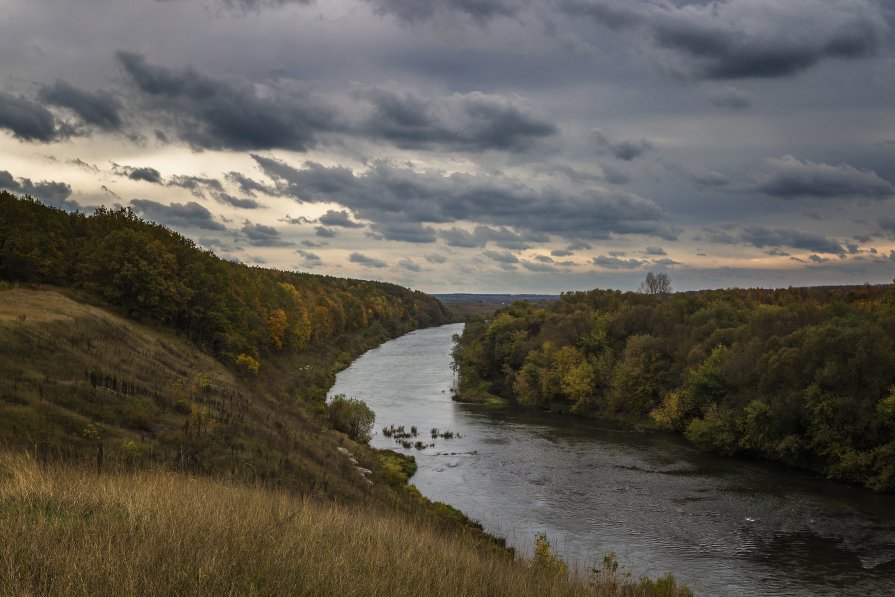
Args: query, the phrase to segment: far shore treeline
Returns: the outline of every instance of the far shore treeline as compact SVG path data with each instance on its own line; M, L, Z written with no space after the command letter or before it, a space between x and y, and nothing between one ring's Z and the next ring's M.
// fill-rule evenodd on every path
M701 448L727 455L759 457L813 470L829 477L886 492L895 491L895 289L886 285L836 288L738 289L682 293L650 292L647 284L643 293L598 290L563 294L560 300L547 306L518 302L488 317L469 321L453 355L460 378L459 399L482 402L510 401L522 405L592 417L620 420L630 425L667 429L680 433Z
M221 259L164 226L143 220L129 208L99 209L93 214L69 213L0 190L0 280L53 285L76 289L121 309L125 315L173 327L232 366L255 370L265 355L285 351L301 351L341 335L360 332L385 339L414 328L442 323L446 318L445 308L433 297L392 284L250 267Z

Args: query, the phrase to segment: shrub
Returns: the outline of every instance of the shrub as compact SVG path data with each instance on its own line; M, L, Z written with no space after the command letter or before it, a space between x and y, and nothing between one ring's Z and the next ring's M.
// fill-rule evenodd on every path
M240 372L257 375L260 369L260 361L244 353L237 356L235 360L235 364Z
M369 441L375 420L375 413L362 401L356 398L348 398L343 394L338 394L332 398L326 408L334 428L346 434L356 441L365 443Z

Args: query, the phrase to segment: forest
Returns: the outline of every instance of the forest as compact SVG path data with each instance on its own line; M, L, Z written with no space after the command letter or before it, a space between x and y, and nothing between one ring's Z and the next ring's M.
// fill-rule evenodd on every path
M71 213L44 206L39 201L0 191L0 281L47 284L74 289L118 308L125 316L174 328L192 342L208 350L225 363L255 373L267 354L305 350L342 335L363 332L383 339L417 327L442 323L447 316L442 304L427 295L392 284L249 267L221 259L164 226L143 220L129 208L99 209L93 214Z
M493 317L471 319L454 349L454 366L460 377L457 399L478 402L502 402L613 421L640 429L661 429L680 433L698 447L725 455L768 459L815 471L830 478L861 485L882 492L895 492L895 286L722 290L671 293L661 284L645 284L640 293L603 290L563 293L559 301L545 306L519 302L498 311Z

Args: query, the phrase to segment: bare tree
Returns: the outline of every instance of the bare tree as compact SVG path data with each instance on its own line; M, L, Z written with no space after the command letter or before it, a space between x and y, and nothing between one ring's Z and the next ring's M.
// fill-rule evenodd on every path
M654 274L653 272L648 272L644 280L641 284L639 290L644 293L664 296L670 294L672 290L670 278L667 273Z

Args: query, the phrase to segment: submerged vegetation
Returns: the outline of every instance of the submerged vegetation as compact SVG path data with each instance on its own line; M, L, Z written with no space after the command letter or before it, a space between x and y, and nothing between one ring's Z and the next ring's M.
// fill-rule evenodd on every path
M488 318L469 321L454 350L454 365L460 376L459 399L482 402L501 400L523 405L586 416L617 419L632 425L666 429L681 433L699 447L728 455L757 456L817 471L829 477L866 486L879 491L895 491L895 287L799 288L778 290L740 289L671 294L655 284L657 290L637 293L598 290L563 294L559 301L550 305L514 304Z

